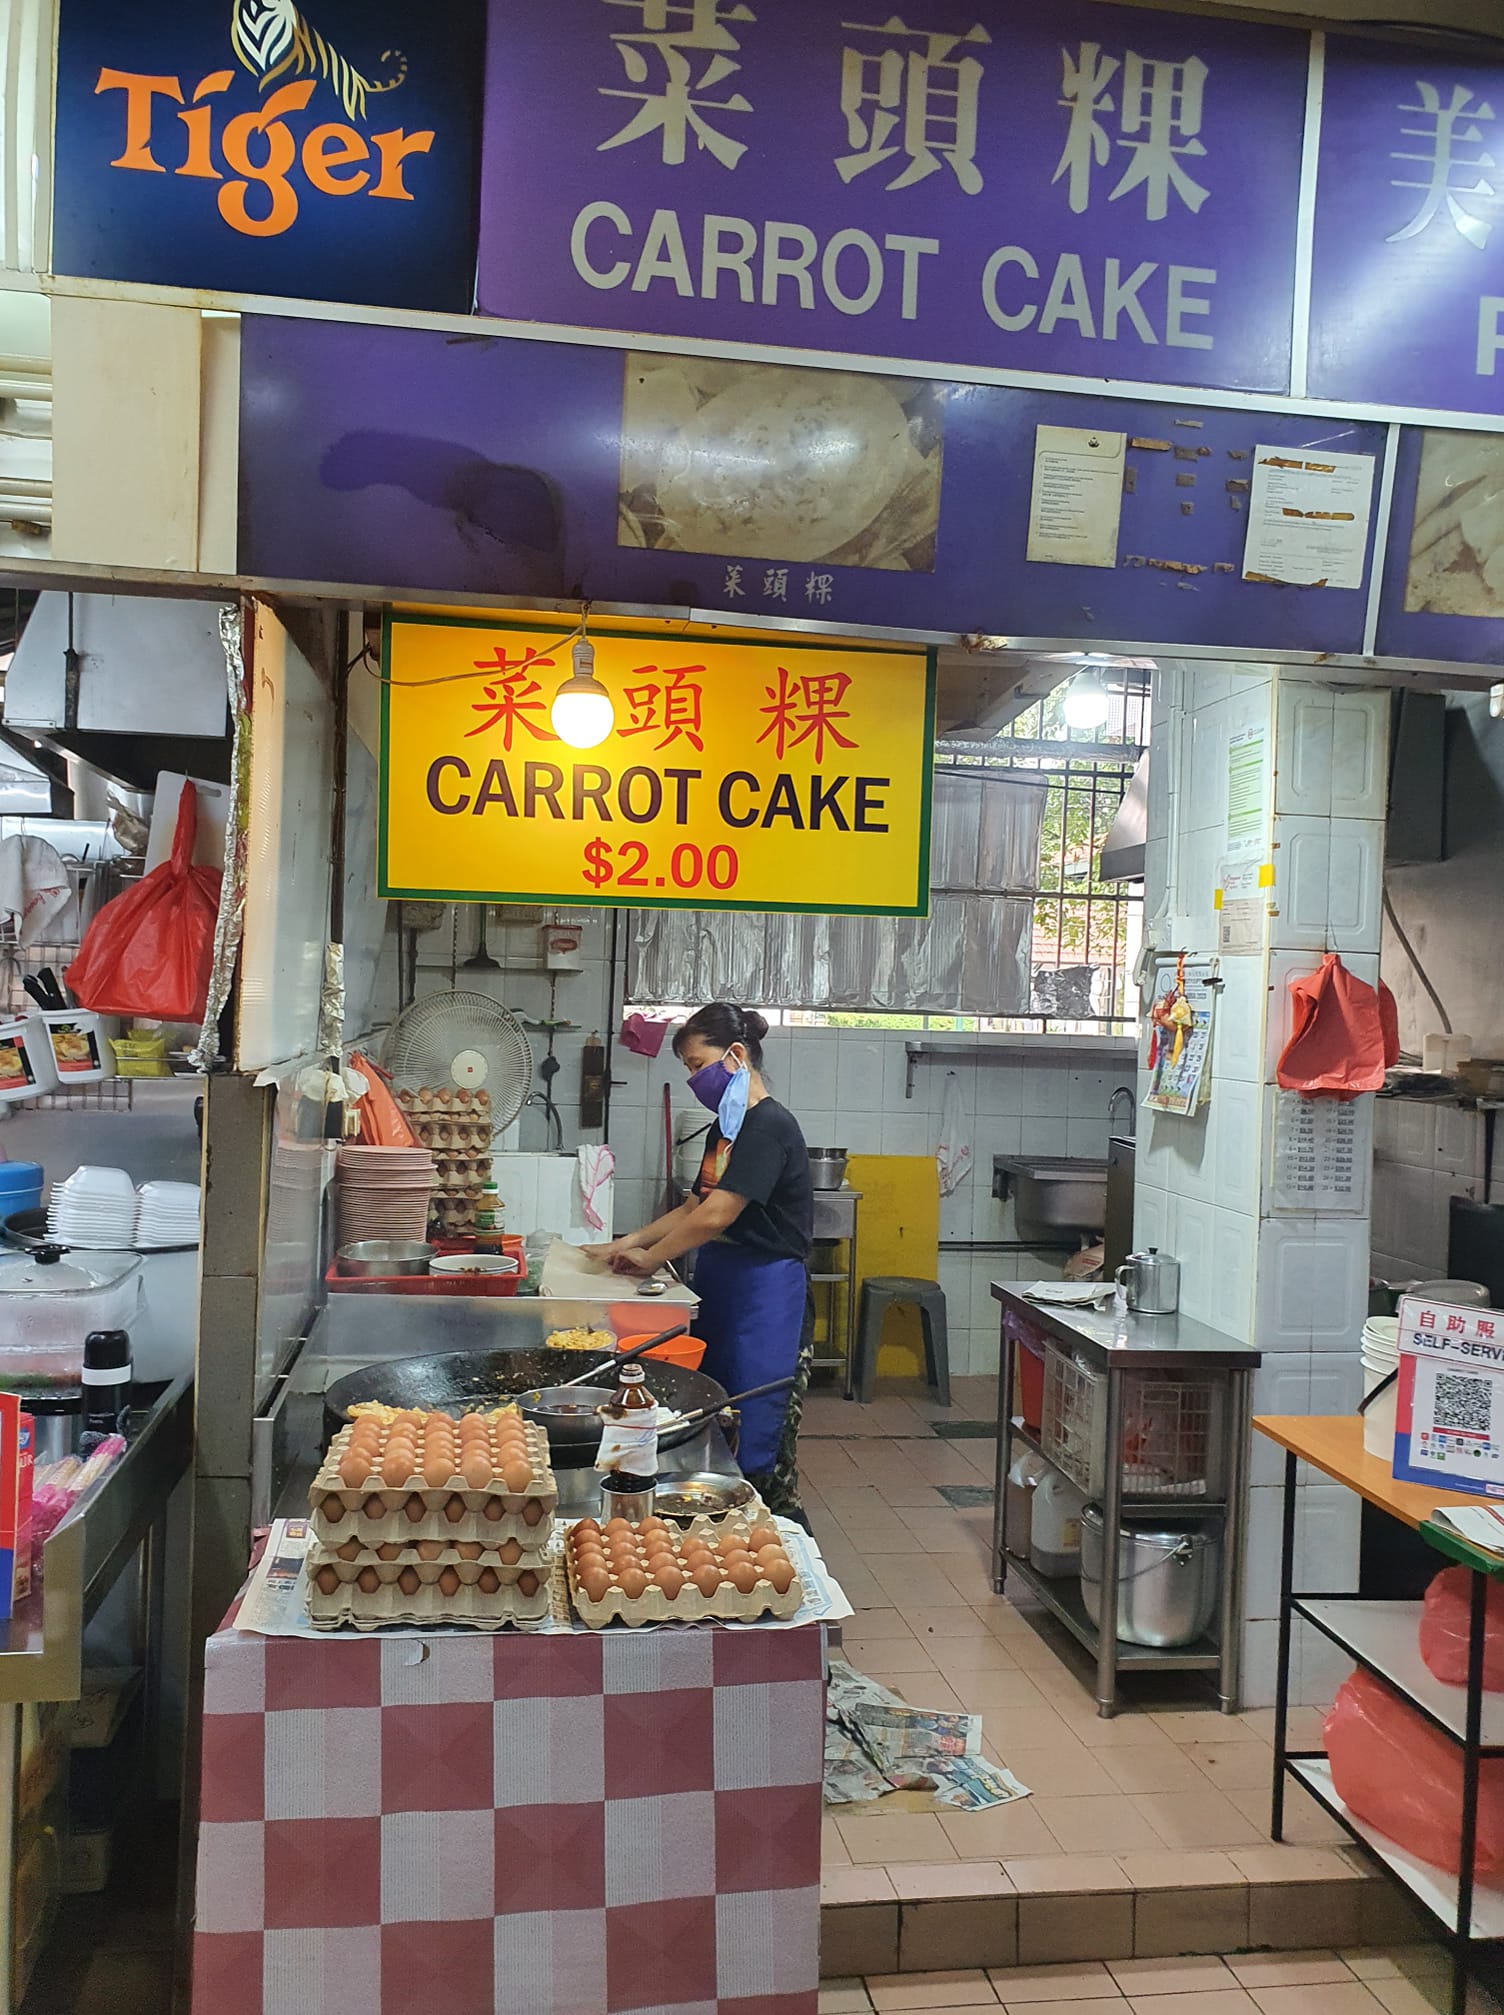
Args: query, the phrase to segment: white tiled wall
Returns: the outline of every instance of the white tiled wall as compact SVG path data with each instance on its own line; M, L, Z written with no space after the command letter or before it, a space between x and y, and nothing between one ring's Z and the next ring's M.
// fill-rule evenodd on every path
M1120 1071L1079 1068L1068 1055L1041 1049L1039 1063L1000 1057L989 1063L936 1058L916 1066L912 1099L905 1096L906 1048L914 1031L789 1029L772 1031L765 1047L765 1074L776 1094L790 1103L810 1143L844 1146L853 1154L925 1155L935 1152L947 1082L952 1073L958 1087L972 1162L957 1190L940 1201L939 1280L946 1293L951 1369L956 1375L995 1371L998 1354L998 1312L989 1292L993 1279L1055 1277L1064 1262L1061 1253L947 1251L947 1241L1010 1240L1018 1236L1012 1205L991 1196L993 1155L1018 1152L1106 1156L1108 1102L1115 1087L1135 1081L1130 1058ZM617 1049L612 1110L612 1145L617 1149L616 1220L620 1228L648 1219L659 1207L663 1184L662 1090L668 1084L675 1109L689 1106L682 1069L666 1046L653 1062Z
M1252 1337L1266 1354L1255 1383L1255 1412L1350 1412L1358 1397L1357 1348L1367 1304L1369 1225L1365 1215L1273 1217L1269 1197L1275 1067L1290 1030L1288 981L1315 969L1329 949L1369 983L1377 982L1388 705L1384 694L1331 689L1314 682L1184 664L1162 667L1156 683L1150 786L1151 867L1167 881L1162 894L1150 883L1145 907L1159 945L1202 952L1214 949L1218 936L1212 898L1225 841L1227 736L1261 720L1271 723L1275 755L1267 815L1273 879L1265 944L1259 955L1223 958L1209 1108L1192 1121L1154 1115L1141 1130L1134 1234L1145 1241L1152 1232L1181 1259L1184 1311L1230 1334ZM1273 1696L1282 1459L1256 1436L1252 1464L1245 1649L1247 1699L1265 1705ZM1357 1510L1345 1491L1303 1484L1298 1528L1301 1553L1326 1588L1347 1586L1356 1572ZM1331 1695L1323 1659L1314 1652L1296 1661L1297 1697L1323 1701ZM1468 1179L1467 1171L1427 1166L1425 1196L1433 1216L1446 1185Z
M1371 1269L1377 1278L1394 1281L1447 1278L1449 1206L1454 1196L1482 1199L1484 1192L1485 1129L1482 1114L1453 1105L1416 1100L1382 1099L1375 1100L1373 1204Z

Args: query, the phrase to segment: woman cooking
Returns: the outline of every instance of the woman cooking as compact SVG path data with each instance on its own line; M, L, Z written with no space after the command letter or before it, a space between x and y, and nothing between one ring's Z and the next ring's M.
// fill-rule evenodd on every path
M698 1252L693 1283L701 1305L696 1327L708 1340L703 1369L733 1394L792 1374L792 1389L746 1402L741 1411L740 1465L773 1511L802 1519L797 1478L797 1434L811 1356L812 1310L807 1268L814 1213L807 1145L795 1117L770 1094L760 1072L767 1023L759 1013L722 1002L699 1009L674 1036L673 1051L689 1072L689 1090L714 1115L693 1197L650 1225L591 1251L621 1273L643 1276L690 1251Z

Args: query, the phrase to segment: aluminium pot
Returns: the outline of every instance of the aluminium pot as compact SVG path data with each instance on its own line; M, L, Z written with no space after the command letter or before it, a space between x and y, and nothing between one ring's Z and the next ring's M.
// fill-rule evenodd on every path
M808 1152L811 1180L814 1189L822 1191L840 1189L845 1182L848 1157L848 1150L840 1147L810 1147Z
M1216 1613L1221 1579L1222 1536L1220 1522L1213 1519L1161 1517L1149 1523L1122 1526L1119 1537L1117 1640L1156 1649L1182 1648L1205 1635ZM1098 1505L1088 1505L1081 1514L1081 1588L1083 1605L1093 1625L1099 1623L1105 1548L1102 1512Z

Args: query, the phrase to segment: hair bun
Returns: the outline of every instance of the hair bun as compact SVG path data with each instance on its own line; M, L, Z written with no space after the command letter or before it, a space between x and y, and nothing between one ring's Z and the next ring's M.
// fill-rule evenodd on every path
M746 1039L760 1044L768 1033L769 1024L764 1016L755 1010L743 1009L741 1013Z

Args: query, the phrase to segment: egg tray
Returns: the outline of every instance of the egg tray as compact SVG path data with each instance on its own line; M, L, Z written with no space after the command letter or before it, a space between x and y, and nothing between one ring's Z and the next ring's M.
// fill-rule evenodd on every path
M578 1582L573 1544L566 1539L564 1554L570 1597L575 1612L588 1627L596 1630L616 1621L634 1627L650 1624L718 1622L750 1622L768 1614L781 1621L791 1619L803 1604L805 1594L796 1570L787 1590L780 1595L769 1580L761 1579L745 1594L724 1577L713 1593L704 1595L689 1578L673 1600L651 1582L641 1597L629 1598L614 1586L598 1601L589 1600ZM692 1533L676 1534L670 1529L670 1549L678 1556ZM742 1517L730 1526L729 1536L743 1537L754 1528ZM729 1515L718 1522L718 1537L728 1537Z
M524 1570L551 1572L556 1553L547 1541L535 1548L523 1548L518 1541L507 1541L498 1546L478 1542L425 1540L414 1544L387 1542L369 1546L350 1537L336 1546L321 1544L317 1549L320 1560L337 1566L343 1563L372 1564L383 1570L411 1565L418 1568L454 1566L462 1569L492 1567L506 1580L514 1579Z
M361 1486L342 1483L339 1470L354 1431L353 1425L337 1433L310 1488L310 1503L317 1537L336 1545L353 1536L365 1543L443 1539L499 1544L508 1537L534 1547L545 1544L558 1497L544 1430L531 1422L523 1424L532 1477L526 1490L512 1492L498 1486L497 1480L480 1489L467 1486L457 1470L443 1485L429 1486L417 1469L399 1485L383 1484L378 1464ZM454 1499L460 1502L463 1514L451 1519L445 1509ZM413 1516L410 1508L416 1499L422 1506L421 1516Z
M548 1620L553 1610L550 1581L545 1577L534 1596L525 1598L514 1588L503 1588L494 1593L483 1593L477 1588L463 1586L450 1596L433 1584L410 1596L395 1585L381 1587L373 1594L344 1584L327 1596L308 1581L308 1610L310 1622L321 1631L352 1627L362 1633L389 1626L445 1627L460 1626L495 1632L507 1626Z
M530 1601L540 1588L546 1590L553 1571L553 1562L542 1554L507 1565L494 1554L466 1560L452 1553L448 1560L382 1560L373 1549L364 1549L352 1560L323 1547L310 1548L307 1565L311 1584L323 1570L331 1570L342 1587L358 1587L361 1575L369 1570L382 1588L397 1587L405 1573L411 1571L421 1585L418 1591L402 1591L415 1597L425 1588L436 1587L450 1570L463 1588L475 1587L488 1568L496 1577L501 1591L517 1589L519 1599ZM533 1588L523 1590L519 1586L524 1576L532 1576ZM380 1589L358 1591L375 1595Z

